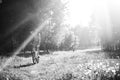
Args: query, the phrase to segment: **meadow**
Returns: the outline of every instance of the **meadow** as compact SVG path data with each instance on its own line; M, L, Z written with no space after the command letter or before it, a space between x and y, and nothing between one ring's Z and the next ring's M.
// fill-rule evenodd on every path
M24 53L26 54L20 53L22 55L17 55L13 60L13 61L9 63L9 65L0 72L0 80L119 80L120 78L120 65L119 52L106 52L99 50L79 50L75 51L58 51L52 52L49 54L40 55L40 61L39 63L34 65L32 62L32 59L30 53ZM1 65L5 65L4 64L8 58L2 57L1 56L0 63Z

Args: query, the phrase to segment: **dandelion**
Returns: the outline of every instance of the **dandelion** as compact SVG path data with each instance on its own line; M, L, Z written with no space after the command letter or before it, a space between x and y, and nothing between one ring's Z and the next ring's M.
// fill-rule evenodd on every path
M120 63L116 63L117 67L119 64Z
M96 75L99 74L97 71L95 73Z
M98 63L97 68L100 68L100 65Z
M89 70L84 74L87 75L91 73L93 71Z
M115 76L116 73L116 70L111 70Z
M82 75L81 79L84 80L84 77Z
M102 68L105 69L106 67L107 66L103 65Z
M109 68L105 71L108 72L110 71L110 68Z
M102 62L98 65L102 65L103 63Z

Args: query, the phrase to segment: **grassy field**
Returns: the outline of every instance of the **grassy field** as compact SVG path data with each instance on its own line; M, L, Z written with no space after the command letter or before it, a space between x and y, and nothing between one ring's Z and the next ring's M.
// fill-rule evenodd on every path
M99 50L79 50L74 52L72 51L59 51L53 52L50 54L40 55L40 60L39 64L32 64L32 59L30 53L22 54L24 53L17 55L13 61L9 63L9 65L0 72L0 80L120 80L120 61L118 53L119 55L120 53L118 52L106 52ZM5 63L5 61L9 58L2 58L1 56L0 63L1 65Z

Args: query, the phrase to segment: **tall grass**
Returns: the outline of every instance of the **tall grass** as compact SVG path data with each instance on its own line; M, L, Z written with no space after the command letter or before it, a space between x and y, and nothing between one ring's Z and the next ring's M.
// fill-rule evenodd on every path
M71 52L55 52L55 56L54 54L44 55L40 56L40 62L39 64L22 67L16 68L12 66L26 64L29 62L31 62L31 57L23 58L25 57L15 57L15 59L10 63L11 67L9 67L5 68L1 73L0 71L0 80L120 80L120 60L118 59L113 59L106 57L105 53L101 52L98 55L95 51L95 53L89 53L76 51L74 54ZM5 58L2 60L1 58L1 61L3 61L7 60ZM70 54L67 54L68 53Z

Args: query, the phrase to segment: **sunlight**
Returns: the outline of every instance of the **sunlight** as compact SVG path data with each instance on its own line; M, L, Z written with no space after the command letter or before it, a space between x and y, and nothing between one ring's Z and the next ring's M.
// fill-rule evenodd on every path
M108 9L108 0L99 0L101 1L97 0L66 0L64 1L62 0L64 4L66 1L67 5L66 7L67 7L66 11L67 9L67 14L65 14L65 23L70 25L71 28L73 28L77 26L78 25L81 27L90 27L90 23L93 22L92 17L93 15L95 19L94 21L95 27L96 28L102 27L98 24L100 23L99 19L104 18L105 18L105 21L109 21L109 20L106 16L110 17L109 16Z
M68 15L66 15L66 22L72 26L73 27L75 27L77 25L88 26L90 21L91 21L91 15L92 15L94 10L94 6L95 0L69 0L68 5L67 4Z
M33 38L45 25L46 23L49 19L46 20L36 28L33 34L29 36L28 37L21 45L13 54L15 54L9 58L2 66L1 64L0 71L1 71L5 68L11 63L9 62L12 62L16 56L16 55L20 53L22 49L24 49L27 45Z

